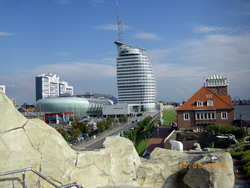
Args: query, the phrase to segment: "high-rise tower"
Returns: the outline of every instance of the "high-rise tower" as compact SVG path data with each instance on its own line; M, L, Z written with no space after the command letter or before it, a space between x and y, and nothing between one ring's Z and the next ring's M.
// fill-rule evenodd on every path
M148 56L145 50L140 48L132 47L128 45L123 42L122 31L122 23L119 16L119 8L117 4L117 13L118 35L118 39L115 43L118 49L118 56L116 61L117 63L117 79L118 95L118 99L119 103L123 103L139 105L142 111L150 111L155 109L155 105L156 87L155 79L151 64Z

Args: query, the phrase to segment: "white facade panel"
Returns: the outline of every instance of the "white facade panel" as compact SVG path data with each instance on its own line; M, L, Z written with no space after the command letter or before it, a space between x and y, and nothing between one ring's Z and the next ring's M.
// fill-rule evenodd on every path
M117 104L113 105L104 105L103 108L103 115L125 115L129 114L129 108L127 104Z

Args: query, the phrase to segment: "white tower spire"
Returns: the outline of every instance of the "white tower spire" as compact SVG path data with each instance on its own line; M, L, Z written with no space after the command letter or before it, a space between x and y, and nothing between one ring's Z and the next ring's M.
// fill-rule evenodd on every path
M118 40L119 42L123 42L123 27L122 22L120 18L120 14L118 0L117 1L116 7L117 19L118 33Z

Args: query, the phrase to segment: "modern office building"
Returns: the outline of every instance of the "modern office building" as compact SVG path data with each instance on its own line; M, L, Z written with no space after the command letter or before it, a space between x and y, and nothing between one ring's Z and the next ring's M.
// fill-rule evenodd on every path
M60 81L59 76L58 76L55 74L47 73L49 74L42 74L37 76L36 79L36 100L42 99L51 98L62 96L73 96L73 87L68 85L68 83L64 81Z
M146 52L146 50L129 46L121 41L114 41L118 48L117 67L117 79L118 95L118 99L119 103L124 103L131 104L140 105L140 111L151 111L155 109L156 85L155 78L149 58Z

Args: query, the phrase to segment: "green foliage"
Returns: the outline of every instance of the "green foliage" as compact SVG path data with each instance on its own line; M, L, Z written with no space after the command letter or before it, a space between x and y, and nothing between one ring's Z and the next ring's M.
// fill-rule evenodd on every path
M135 130L129 130L125 132L124 131L124 135L130 140L131 140L134 144L136 139L136 134Z
M101 131L102 131L111 127L113 120L112 118L108 118L99 122L97 122L98 129Z
M128 121L128 120L127 116L120 116L119 118L119 122L123 124L127 123Z
M88 122L86 121L84 121L80 123L79 124L78 126L81 132L87 134L89 133L89 129L87 125Z
M62 130L58 130L58 131L67 142L71 141L72 140L68 132L64 130L60 129Z
M148 125L149 125L150 120L151 122L152 117L149 116L147 117L143 120L137 123L136 127L133 129L129 130L125 132L124 131L125 136L129 139L134 143L136 143L138 140L138 138L140 134L147 126Z
M217 124L213 124L208 126L207 125L206 130L210 132L214 131L215 133L219 133L219 126Z
M70 131L70 135L74 137L77 137L81 134L81 130L78 128L74 128L72 129L74 130Z
M232 135L233 133L237 139L241 139L245 137L247 134L246 130L243 128L237 128L233 131Z
M213 124L208 126L207 125L206 130L212 132L210 131L214 131L216 133L228 134L230 133L235 135L236 139L240 139L246 136L247 133L246 132L244 128L241 128L235 127L230 124Z
M243 166L243 171L248 179L249 177L250 179L250 150L247 149L247 147L243 146L241 148L240 146L240 151L231 151L231 153L232 157L239 160L239 161Z

